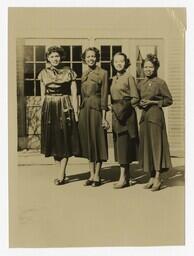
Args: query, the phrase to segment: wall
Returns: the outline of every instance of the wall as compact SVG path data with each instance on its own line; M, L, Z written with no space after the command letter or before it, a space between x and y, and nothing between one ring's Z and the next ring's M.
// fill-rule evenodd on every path
M164 39L164 79L166 80L173 95L174 103L167 111L167 119L169 139L172 154L178 155L183 154L184 150L184 59L184 39L185 17L185 9L159 8L105 8L51 8L9 8L9 50L10 60L9 65L11 66L13 77L9 77L9 85L16 86L16 75L15 71L16 67L14 60L16 59L15 51L16 47L16 38L89 38L92 46L94 42L94 38L160 38Z

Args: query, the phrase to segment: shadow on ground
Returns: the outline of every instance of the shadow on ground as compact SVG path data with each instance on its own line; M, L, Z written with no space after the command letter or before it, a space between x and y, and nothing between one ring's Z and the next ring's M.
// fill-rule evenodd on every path
M176 166L167 172L162 173L162 180L164 181L164 185L163 188L175 186L184 186L184 166ZM119 178L120 170L119 165L113 165L111 166L103 167L101 173L102 183L104 184L117 181ZM130 168L130 171L134 184L143 184L147 182L149 178L149 176L140 169L138 164L137 163L133 163ZM87 180L89 177L89 173L84 171L83 172L83 173L76 174L68 176L69 180L69 182L73 182L83 180Z

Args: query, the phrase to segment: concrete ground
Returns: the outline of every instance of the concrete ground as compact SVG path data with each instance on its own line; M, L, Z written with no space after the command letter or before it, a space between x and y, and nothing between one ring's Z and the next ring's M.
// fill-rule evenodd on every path
M95 188L91 187L84 187L83 184L88 176L88 167L87 160L78 158L71 158L69 162L67 170L69 177L69 183L62 186L58 186L54 185L53 181L56 176L57 166L55 166L52 158L47 159L35 152L20 152L18 155L18 167L15 174L15 180L10 180L10 186L12 186L10 193L10 247L74 247L107 246L145 246L168 245L184 245L184 158L172 158L173 165L173 169L163 175L164 185L161 190L157 192L153 192L143 189L143 184L147 181L148 177L139 169L136 163L132 164L132 174L136 183L130 187L119 190L113 189L113 183L118 179L119 173L119 167L114 163L112 152L109 162L103 165L102 176L103 185Z

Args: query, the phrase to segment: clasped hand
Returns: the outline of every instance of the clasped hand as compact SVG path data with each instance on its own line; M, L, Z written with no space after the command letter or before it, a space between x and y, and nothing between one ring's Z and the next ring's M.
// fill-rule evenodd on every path
M107 120L105 119L102 120L102 125L103 129L107 130L111 127L110 126Z
M147 99L142 99L139 104L141 106L139 107L145 108L150 105L157 104L157 101L155 101Z

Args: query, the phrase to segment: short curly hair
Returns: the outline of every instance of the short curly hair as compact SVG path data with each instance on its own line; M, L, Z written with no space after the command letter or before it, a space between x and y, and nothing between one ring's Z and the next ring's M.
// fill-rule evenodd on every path
M99 50L95 47L89 47L85 49L81 56L82 61L85 63L86 53L89 51L93 51L95 54L96 58L96 62L99 62L100 58L100 54Z
M118 55L123 56L125 61L125 64L124 69L127 69L131 64L130 60L125 53L121 52L116 52L118 53L115 53L111 61L111 64L114 69L115 69L114 64L114 57Z
M155 69L156 72L160 66L160 63L156 55L154 54L147 54L145 59L144 59L142 63L142 67L144 67L145 62L150 61L153 65Z
M56 52L60 55L61 62L63 59L64 61L65 55L65 53L63 48L58 46L50 46L47 50L45 54L45 58L47 61L48 63L48 57L51 53Z

